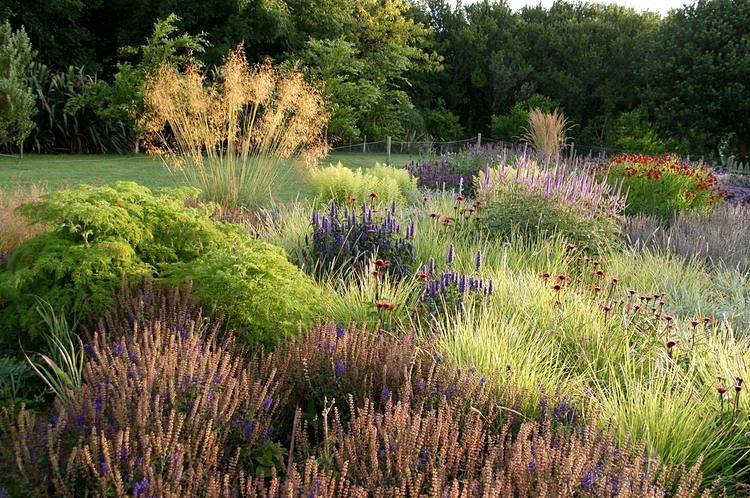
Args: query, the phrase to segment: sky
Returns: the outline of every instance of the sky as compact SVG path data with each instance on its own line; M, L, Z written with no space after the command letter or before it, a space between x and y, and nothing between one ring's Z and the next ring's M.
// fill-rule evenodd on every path
M588 0L592 3L616 4L633 8L639 12L646 10L664 15L666 15L670 9L676 8L680 8L684 5L693 3L692 0ZM508 0L508 3L512 10L516 11L527 5L534 6L541 4L545 7L551 6L554 0ZM467 5L475 0L462 0L463 5Z

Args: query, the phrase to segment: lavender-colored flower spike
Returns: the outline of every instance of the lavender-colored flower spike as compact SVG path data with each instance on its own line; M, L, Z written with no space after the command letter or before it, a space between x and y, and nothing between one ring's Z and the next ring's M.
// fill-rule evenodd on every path
M493 282L491 279L488 283L487 288L486 290L488 295L492 295L494 288Z
M455 248L453 243L451 243L448 248L447 261L448 264L452 264L454 260L455 256Z
M435 262L433 257L430 257L428 265L428 274L432 275L435 271Z
M481 267L482 263L482 255L481 251L477 251L477 253L475 263L475 267L476 271L479 271Z

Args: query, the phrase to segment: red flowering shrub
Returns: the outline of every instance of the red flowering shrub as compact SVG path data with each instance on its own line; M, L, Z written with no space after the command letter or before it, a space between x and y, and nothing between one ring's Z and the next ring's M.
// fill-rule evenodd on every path
M630 154L615 157L607 163L599 165L596 170L599 175L603 175L608 171L607 182L611 184L622 182L623 187L628 193L628 203L625 210L625 214L649 214L667 218L677 212L690 210L705 214L709 213L720 203L726 194L718 189L718 179L706 166L700 167L685 163L675 156L650 156Z

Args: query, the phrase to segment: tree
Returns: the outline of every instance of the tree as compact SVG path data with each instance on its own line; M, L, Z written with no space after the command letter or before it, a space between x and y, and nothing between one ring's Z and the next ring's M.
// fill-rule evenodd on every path
M750 157L750 37L750 0L700 0L694 4L671 12L652 39L645 60L643 77L646 88L647 107L660 129L679 142L681 150L687 153L716 155L722 142L729 141L732 145L732 151L745 158Z
M366 137L370 140L380 140L388 136L403 136L418 120L411 99L406 90L410 85L409 75L413 72L438 70L439 57L423 50L422 45L429 33L428 28L406 16L411 5L403 0L339 0L335 16L325 22L326 17L313 14L316 2L291 0L287 3L293 7L293 19L305 17L306 21L299 25L315 34L326 35L326 29L337 38L311 39L297 53L289 54L290 58L309 68L307 73L323 83L331 114L328 133L333 142L355 140ZM296 15L307 11L307 16Z
M533 68L528 77L528 85L537 92L559 101L569 117L580 126L574 131L580 142L601 144L606 142L614 121L620 113L632 110L640 98L637 77L642 60L640 41L658 27L659 17L651 13L638 14L632 9L616 5L570 3L558 0L548 9L537 7L524 8L520 13L518 38L522 39L523 57Z
M12 30L10 23L6 21L0 27L0 145L12 144L18 147L23 155L22 144L34 127L33 116L35 112L35 102L34 95L28 83L28 69L34 56L28 36L23 28L17 31Z

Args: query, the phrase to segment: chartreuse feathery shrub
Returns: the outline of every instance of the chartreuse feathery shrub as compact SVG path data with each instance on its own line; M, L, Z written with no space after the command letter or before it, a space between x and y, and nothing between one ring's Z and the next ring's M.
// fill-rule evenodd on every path
M163 275L167 283L174 284L191 281L193 292L204 303L213 306L214 310L245 344L272 347L280 338L290 336L297 332L297 321L311 322L314 317L321 314L322 291L301 270L289 262L283 250L270 244L245 237L234 245L222 245L191 261L182 261L165 265Z
M64 312L68 319L81 321L98 317L113 306L115 293L124 284L143 278L158 278L168 269L170 282L198 278L195 295L206 305L218 304L231 323L245 328L243 336L250 344L255 344L254 333L268 343L275 332L285 335L293 331L297 320L308 317L317 304L314 284L297 268L287 261L283 250L253 240L240 227L212 220L213 205L185 207L185 198L199 194L195 189L175 189L154 194L149 189L130 182L119 182L113 186L99 187L84 185L47 195L39 201L21 207L20 211L32 221L45 223L51 230L25 242L15 250L5 271L0 273L0 341L14 343L19 340L26 346L36 345L42 328L34 308L36 296L50 303L56 312ZM289 298L302 291L307 299ZM187 272L186 267L195 264L195 269ZM232 274L231 286L225 279ZM232 296L231 291L242 292Z

